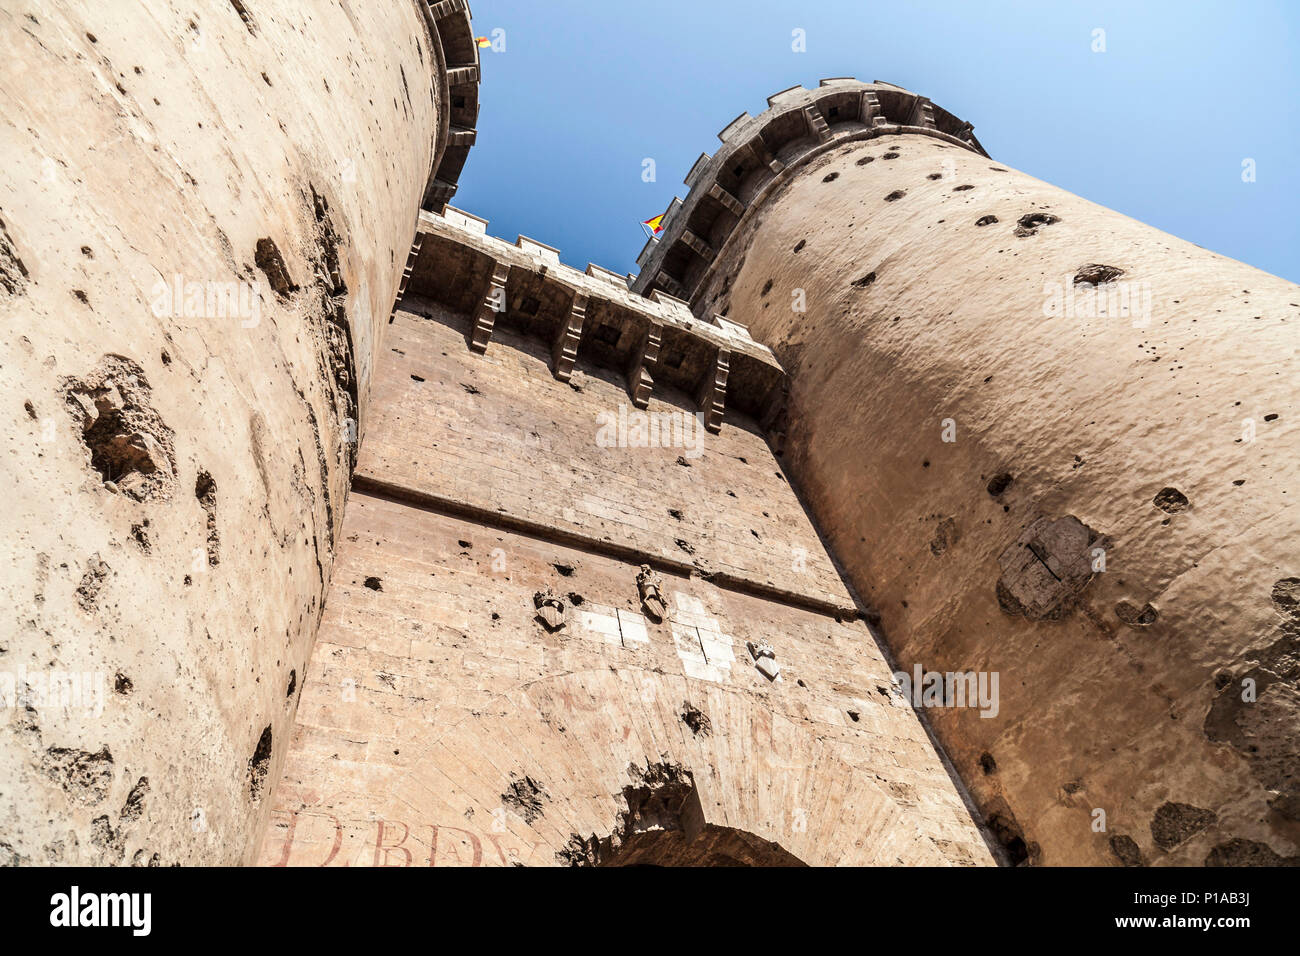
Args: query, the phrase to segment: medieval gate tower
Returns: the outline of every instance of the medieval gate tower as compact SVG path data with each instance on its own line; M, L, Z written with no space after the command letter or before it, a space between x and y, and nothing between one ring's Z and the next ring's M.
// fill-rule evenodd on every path
M543 241L489 237L484 220L448 205L476 134L479 60L465 0L314 4L276 0L97 5L32 0L0 17L12 64L1 74L0 297L6 311L4 564L0 670L10 677L0 741L0 862L347 865L762 864L1270 864L1300 857L1296 643L1300 635L1295 387L1300 288L1075 197L990 159L965 121L891 83L835 79L774 94L762 115L737 117L695 165L634 276L571 268ZM993 701L915 700L893 673L996 675ZM98 707L81 706L95 675L108 675Z

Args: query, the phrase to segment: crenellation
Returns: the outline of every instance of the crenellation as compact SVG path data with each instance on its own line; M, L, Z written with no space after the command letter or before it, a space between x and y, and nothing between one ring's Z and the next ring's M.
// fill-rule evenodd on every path
M657 287L694 302L712 274L717 257L725 251L730 235L742 224L746 215L814 158L845 143L893 133L922 133L983 154L982 148L966 128L960 137L939 130L930 101L889 84L864 84L849 78L836 78L810 91L796 86L769 97L769 109L756 118L743 112L718 135L724 145L711 157L702 156L687 178L690 191L685 200L674 200L672 210L681 207L681 214L665 219L662 235L646 244L637 261L642 270L633 287L643 293ZM741 221L733 224L715 218L717 233L710 231L709 254L702 253L697 211L704 200L714 201L713 186L735 197L744 210L738 214L723 202L721 207ZM668 269L668 262L699 262L684 274ZM834 111L834 126L827 122L826 111ZM856 111L857 116L839 115L841 109ZM761 176L750 164L765 170Z
M450 207L444 216L425 214L419 222L423 240L409 285L409 293L469 310L463 288L470 275L487 290L475 308L474 326L468 337L474 351L484 352L498 320L513 322L545 339L555 349L553 362L558 375L571 366L567 357L591 349L595 358L624 371L635 406L642 407L661 372L688 392L697 390L698 371L720 347L736 353L731 378L732 402L756 415L782 373L770 350L735 326L696 318L685 301L657 289L649 298L633 293L619 276L589 264L585 273L564 265L556 248L521 235L514 244L486 235L486 222ZM659 367L659 343L666 329L671 333L681 372ZM583 320L575 323L571 307L577 296L585 297Z
M749 124L752 118L748 112L744 111L718 133L718 139L725 144L731 141L735 138L737 131L743 128Z

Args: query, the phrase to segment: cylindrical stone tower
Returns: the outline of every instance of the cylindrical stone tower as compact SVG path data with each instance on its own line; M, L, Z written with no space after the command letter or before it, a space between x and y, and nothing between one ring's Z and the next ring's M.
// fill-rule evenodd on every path
M1300 856L1300 727L1296 663L1300 621L1300 488L1294 439L1300 287L1136 222L990 160L964 124L926 100L889 84L834 80L776 95L759 118L743 115L720 134L723 148L691 169L688 199L672 206L663 237L644 251L637 291L662 290L747 325L789 368L791 384L785 420L774 424L787 462L836 557L873 613L902 671L997 672L1001 686L997 716L958 706L927 709L933 726L1012 860L1050 864L1275 863Z
M300 5L281 0L111 4L34 2L0 15L6 58L0 70L0 295L5 313L4 406L10 422L1 467L8 500L0 516L5 552L0 633L0 863L234 863L247 861L262 828L318 621L366 407L374 352L407 263L419 208L445 205L475 134L478 60L465 0Z

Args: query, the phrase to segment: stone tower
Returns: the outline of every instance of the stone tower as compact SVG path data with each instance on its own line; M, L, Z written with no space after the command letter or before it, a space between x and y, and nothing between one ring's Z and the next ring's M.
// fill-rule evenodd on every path
M15 66L5 73L0 276L9 322L9 506L0 522L10 553L0 670L9 679L0 748L0 862L243 863L300 865L893 864L1273 862L1296 855L1294 666L1299 584L1286 448L1300 288L1173 239L989 161L967 124L901 88L840 79L774 96L762 117L740 116L694 169L636 277L566 266L544 242L490 238L484 221L447 205L476 131L478 58L466 2L231 3L115 9L110 21L48 2L0 20ZM993 707L916 707L892 674L913 668L1001 676Z
M996 718L949 706L928 711L939 738L1010 858L1050 864L1265 863L1296 857L1300 831L1300 717L1295 682L1300 605L1299 516L1294 432L1300 287L1118 215L989 159L965 125L929 101L888 84L827 79L818 89L777 93L761 117L740 116L720 134L721 149L696 163L663 237L644 251L635 290L689 299L696 316L732 316L772 350L791 377L782 458L850 583L879 617L880 632L903 670L1000 672L1001 706Z
M325 4L224 2L91 5L33 1L0 14L4 45L0 189L0 295L6 319L4 394L10 422L1 466L9 500L0 517L5 552L0 657L5 702L0 740L0 863L241 862L253 859L287 742L330 576L360 435L366 431L375 358L422 208L440 208L452 194L476 126L478 57L464 0Z

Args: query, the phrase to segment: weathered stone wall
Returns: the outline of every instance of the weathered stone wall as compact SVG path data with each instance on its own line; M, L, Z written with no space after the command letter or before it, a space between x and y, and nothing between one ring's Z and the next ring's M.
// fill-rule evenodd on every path
M656 388L648 414L661 417L666 427L653 439L665 447L617 448L621 409L628 443L638 441L634 408L617 373L587 364L583 375L561 388L551 374L548 344L499 327L485 356L464 355L468 319L427 300L410 298L403 305L435 318L417 324L409 320L389 325L374 392L374 413L359 464L359 477L391 483L409 491L520 519L558 533L608 542L707 574L718 573L851 611L852 602L759 430L747 422L709 435L694 418L695 406L684 394L663 385Z
M0 737L0 862L246 862L264 824L267 793L276 778L321 607L353 463L356 420L364 417L374 346L400 280L420 203L443 145L446 59L418 2L303 4L276 0L92 4L30 1L0 12L5 61L0 71L0 293L5 317L3 481L8 495L0 520L6 560L1 582L0 668L9 684ZM59 672L90 675L90 698L23 693Z
M788 366L792 382L784 462L855 587L880 612L885 639L905 669L1000 671L1001 711L995 720L954 708L931 711L939 735L987 817L1018 859L1051 864L1275 862L1300 856L1295 650L1299 580L1295 422L1300 287L1167 235L935 137L908 133L832 144L804 164L797 146L766 197L717 239L716 258L694 272L693 307L741 321ZM1112 302L1109 315L1089 306L1094 287ZM1120 292L1133 296L1132 314L1115 314ZM1092 829L1097 808L1106 812L1105 832ZM1259 700L1241 699L1249 677Z
M683 466L684 448L598 446L596 414L629 402L624 383L578 356L580 390L553 377L546 346L516 333L501 318L485 355L468 350L471 319L409 297L391 324L377 368L375 406L341 538L338 563L260 862L293 865L486 865L630 862L987 863L992 859L924 729L891 685L889 668L862 622L797 607L779 596L781 587L815 599L849 601L778 463L753 424L734 412ZM635 554L660 564L669 610L660 623L642 611ZM548 587L565 604L566 624L552 633L538 619L534 596ZM770 642L781 674L773 683L756 668L746 642ZM695 413L694 403L658 387L646 411ZM725 565L750 589L711 584L700 570Z

